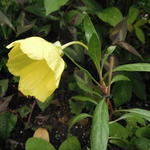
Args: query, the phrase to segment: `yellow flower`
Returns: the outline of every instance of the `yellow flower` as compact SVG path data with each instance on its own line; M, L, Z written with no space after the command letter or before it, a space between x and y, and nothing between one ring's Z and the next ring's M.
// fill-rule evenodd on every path
M29 96L33 96L39 100L39 101L44 102L55 90L58 86L60 81L61 75L64 69L65 65L64 60L60 57L63 55L62 48L57 42L57 44L53 44L39 37L31 37L29 38L28 38L12 42L11 44L6 47L8 48L12 48L8 55L9 57L7 64L7 66L9 70L13 75L18 76L20 77L19 84L19 89L24 95Z

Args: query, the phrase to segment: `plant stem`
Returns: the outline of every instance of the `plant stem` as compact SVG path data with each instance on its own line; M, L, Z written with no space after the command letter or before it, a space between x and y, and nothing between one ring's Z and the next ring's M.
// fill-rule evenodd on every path
M95 81L95 85L96 83L99 87L100 85L94 78L90 73L91 72L89 72L84 68L74 61L73 58L71 58L67 53L63 53L77 66L77 67L82 70L86 73L87 73L89 77L93 80L94 83Z
M110 56L110 61L109 70L108 83L107 96L111 95L110 94L111 85L112 75L114 63L114 57L112 56Z
M88 46L81 42L77 41L73 41L68 43L67 43L63 45L62 44L62 49L64 49L72 45L73 45L77 44L82 46L86 49L88 50Z
M108 84L107 91L107 95L108 99L107 97L107 102L109 106L110 110L110 118L111 118L113 110L112 104L109 97L110 95L111 85L112 75L114 63L114 57L112 56L110 56L110 60L109 69Z
M71 58L68 54L64 52L64 53L76 66L88 74L95 83L99 86L101 86L99 84L94 78L87 70L82 67ZM83 43L79 41L73 41L68 43L67 43L63 45L62 44L62 49L64 49L72 45L73 45L77 44L82 46L87 50L88 50L88 46Z

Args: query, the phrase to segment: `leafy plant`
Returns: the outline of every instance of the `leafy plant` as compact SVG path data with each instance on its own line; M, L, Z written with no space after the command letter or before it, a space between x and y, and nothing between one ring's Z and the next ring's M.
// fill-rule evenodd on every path
M0 104L2 104L0 108L0 120L1 124L0 131L0 136L4 139L8 138L17 123L17 119L22 122L26 128L32 127L38 117L37 118L33 115L35 111L43 113L48 112L48 116L41 116L43 122L49 120L49 115L54 104L58 107L62 107L57 98L70 100L64 103L70 106L71 114L66 122L58 118L59 122L68 126L67 135L57 146L59 150L81 150L83 146L82 140L74 136L72 129L83 121L88 117L89 122L84 123L90 125L89 145L85 145L87 149L96 150L102 150L111 149L116 146L123 150L131 150L135 148L138 150L148 150L150 137L149 132L150 110L146 110L150 107L148 102L149 94L149 89L146 81L149 80L150 65L145 56L148 55L149 29L149 1L134 2L114 1L107 1L103 3L90 0L73 1L69 0L36 0L24 1L15 0L11 1L3 0L0 3L1 10L0 13L0 33L3 47L0 53ZM39 149L56 150L52 143L38 137L28 138L25 145L26 150ZM15 99L19 98L31 99L32 105L28 101L28 105L24 104L18 108L17 102L15 107L11 112L11 102L13 103L14 98L7 99L7 95L15 95ZM11 43L7 48L11 48L7 62L6 62L8 50L4 47ZM14 78L8 73L8 69L14 76L20 76ZM36 118L32 124L32 115ZM64 98L59 97L59 91ZM69 93L63 95L65 90ZM61 88L64 86L64 92ZM60 89L57 89L59 85L60 84Z

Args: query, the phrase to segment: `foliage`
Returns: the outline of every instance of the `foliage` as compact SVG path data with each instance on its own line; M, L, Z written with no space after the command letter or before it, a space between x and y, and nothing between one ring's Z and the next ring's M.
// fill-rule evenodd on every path
M30 150L34 149L61 150L81 150L82 148L94 150L103 150L110 149L131 150L136 148L138 150L148 150L150 139L150 113L149 109L150 105L149 101L150 95L149 81L150 63L149 54L150 18L150 4L149 0L133 1L117 0L103 1L87 0L10 0L0 0L0 39L1 43L0 54L0 137L4 144L0 144L0 148L19 149L23 149ZM26 79L21 86L23 89L28 82L29 91L20 90L20 83L22 76L17 74L20 78L10 74L10 66L16 64L22 68L21 62L28 63L24 60L34 51L35 56L40 50L37 60L41 59L41 55L46 51L44 58L49 65L48 69L44 69L43 65L37 65L29 69L22 75ZM51 136L49 142L37 137L32 137L32 133L38 126L47 128ZM86 141L86 145L80 136L75 134L73 130L79 126L89 127ZM13 57L10 64L10 53L8 58L9 50L5 47L9 44L20 39L25 39L14 44L19 50ZM43 71L51 70L50 76L46 76L49 81L53 75L58 77L58 82L50 82L49 86L45 86ZM54 52L49 54L49 48L38 40L28 41L29 37L36 37L50 44L56 48ZM65 132L65 138L57 133L53 135L54 129L62 124L68 128ZM41 99L35 95L41 96L45 92L44 87L48 92L51 87L55 89L52 92L42 99L43 103L34 98ZM31 134L28 134L25 139L17 139L18 130L24 134L29 128ZM53 66L55 64L61 64L60 61L56 61L56 55L63 60L66 66L59 72L59 65ZM31 90L42 86L43 87L34 95ZM18 55L21 50L23 52L27 50L22 58ZM62 119L64 109L64 105L68 108L66 113ZM54 137L61 139L59 144L54 140ZM56 107L62 109L58 116ZM25 50L22 46L27 39ZM40 74L33 73L40 69ZM61 50L62 54L54 54ZM58 86L60 87L50 96ZM32 74L31 79L26 77ZM48 122L51 117L54 120ZM18 56L19 60L14 61ZM32 80L35 83L31 86ZM61 45L56 41L60 41ZM10 143L15 140L15 143ZM54 122L58 120L57 124ZM52 83L55 83L53 87Z

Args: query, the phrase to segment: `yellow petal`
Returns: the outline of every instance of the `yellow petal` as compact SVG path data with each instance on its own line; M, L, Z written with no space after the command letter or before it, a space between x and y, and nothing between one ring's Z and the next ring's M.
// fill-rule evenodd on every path
M58 76L61 74L64 69L65 64L63 60L60 56L62 52L61 48L62 47L57 45L59 44L53 44L39 37L31 37L23 40L19 40L14 42L7 46L9 48L14 46L19 43L19 44L21 51L27 55L32 59L40 60L45 59L47 62L49 66L53 71L57 70L56 73L57 71L59 75Z
M55 76L54 72L50 69L45 60L41 60L39 61L33 61L33 63L27 66L22 70L20 75L19 90L23 92L26 95L34 96L35 97L39 100L43 102L44 101L48 98L48 96L52 94L57 87L56 83Z
M59 46L55 46L54 44L50 43L43 39L38 37L32 37L23 40L19 40L14 42L7 46L9 48L13 47L9 54L9 57L7 65L8 68L11 73L17 76L20 76L19 86L19 90L25 95L33 96L35 97L42 102L46 100L48 96L50 96L58 86L63 71L65 66L65 64L63 60L60 55L61 49Z
M8 58L7 66L10 72L14 75L19 76L21 71L25 65L26 66L27 66L32 63L33 60L27 57L27 55L23 53L20 49L19 45L21 44L17 43L9 53L8 55L9 59Z
M42 102L46 100L48 96L52 94L57 87L57 81L56 81L54 72L49 67L46 62L45 60L33 60L31 59L19 49L19 44L16 45L18 46L16 46L10 51L7 65L10 72L15 75L20 76L19 87L19 89L24 95L29 96L33 96L35 97Z

